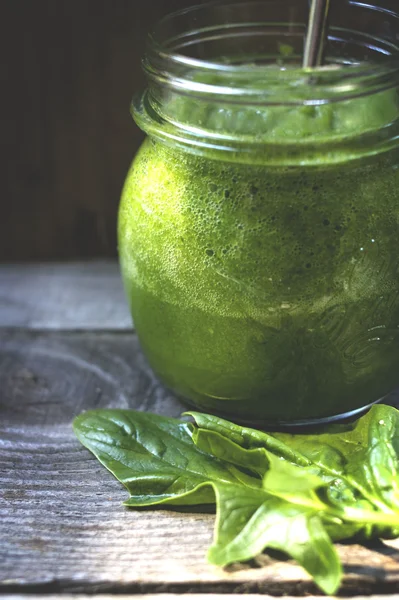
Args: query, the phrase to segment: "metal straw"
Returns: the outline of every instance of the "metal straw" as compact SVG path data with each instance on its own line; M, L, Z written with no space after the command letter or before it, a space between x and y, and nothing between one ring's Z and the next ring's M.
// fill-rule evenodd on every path
M321 65L323 61L324 50L328 32L328 17L330 5L330 0L311 0L308 26L305 47L303 63L303 68L313 68Z

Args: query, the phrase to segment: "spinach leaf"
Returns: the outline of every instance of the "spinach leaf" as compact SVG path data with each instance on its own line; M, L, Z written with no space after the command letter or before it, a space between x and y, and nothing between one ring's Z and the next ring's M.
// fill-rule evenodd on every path
M352 424L335 426L325 433L309 435L275 434L277 438L310 460L318 470L318 475L325 477L334 476L327 493L329 501L338 508L343 509L343 517L358 524L358 533L363 537L397 537L399 533L399 412L394 408L384 405L374 405L368 413ZM332 535L336 538L341 535L337 529Z
M193 418L198 428L218 433L238 445L245 449L249 449L264 448L277 455L293 463L303 466L311 465L311 461L279 439L275 435L247 427L240 426L216 416L191 411L183 414Z
M341 577L341 567L337 553L319 518L318 509L310 506L295 504L273 495L264 490L249 490L244 487L236 488L223 484L216 487L218 507L215 541L208 552L208 559L213 563L221 566L238 561L244 561L257 555L267 548L283 551L295 559L311 575L322 590L331 595L338 589Z
M323 591L330 594L338 590L341 574L338 557L318 515L319 505L296 504L263 490L261 477L248 474L249 469L233 464L238 455L231 457L226 452L227 461L207 454L193 443L192 436L197 434L190 424L152 414L125 410L98 410L85 413L74 419L74 429L78 438L128 489L131 497L124 503L128 506L148 506L156 504L184 504L217 503L216 541L209 552L209 561L223 566L235 561L248 559L268 548L279 549L297 560L313 577ZM265 451L255 460L256 469L264 471L260 467Z
M328 506L322 502L316 493L319 489L325 487L325 482L320 478L314 474L311 467L299 467L280 458L269 453L269 469L265 474L263 480L263 488L273 493L294 503L301 503L311 505L320 510L328 510Z
M223 463L197 449L192 442L189 425L178 420L147 413L124 410L97 410L84 413L74 420L74 431L81 443L94 453L100 462L123 483L130 493L130 497L125 504L132 506L145 506L164 503L170 503L186 505L214 503L215 497L210 482L215 481L234 484L261 487L261 482L249 476L229 463Z
M157 415L127 410L99 410L85 413L75 419L74 428L78 438L128 489L130 496L125 504L129 506L150 506L156 504L178 504L182 505L217 504L215 540L207 556L212 563L223 565L251 558L266 548L281 550L297 560L313 577L323 591L332 594L337 590L341 575L341 567L331 539L390 537L399 537L399 411L387 406L377 405L353 424L334 426L319 433L305 434L267 433L234 424L219 418L199 413L188 413L196 420L193 424Z
M354 423L329 427L321 433L301 434L274 433L270 434L232 424L235 442L243 449L240 464L245 464L245 453L248 453L248 465L251 459L249 452L260 447L275 455L303 468L310 474L318 476L327 486L323 493L325 501L336 516L327 515L324 519L329 534L336 540L343 539L357 535L360 539L377 537L390 538L399 536L399 411L389 406L375 404L369 412ZM217 417L190 412L198 427L223 436L228 432L229 422Z
M267 453L264 448L260 448L245 449L230 439L215 431L197 428L192 432L192 438L197 447L203 451L216 457L239 466L258 475L263 476L269 467L269 461Z

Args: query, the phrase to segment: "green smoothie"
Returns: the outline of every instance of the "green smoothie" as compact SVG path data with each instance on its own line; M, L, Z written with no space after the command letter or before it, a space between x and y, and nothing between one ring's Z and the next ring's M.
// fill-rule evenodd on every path
M159 378L179 395L203 410L253 422L292 422L325 418L355 410L383 397L399 383L399 151L394 149L359 157L354 149L317 152L318 146L375 129L394 119L398 111L398 96L391 92L351 103L241 111L240 116L218 106L197 117L200 124L239 136L250 129L260 142L259 153L198 151L148 137L135 158L126 180L119 213L119 250L123 278L135 325L146 356ZM316 149L308 162L297 159L290 164L277 164L278 148L291 138L298 144L314 140ZM182 113L194 109L183 102L175 109Z

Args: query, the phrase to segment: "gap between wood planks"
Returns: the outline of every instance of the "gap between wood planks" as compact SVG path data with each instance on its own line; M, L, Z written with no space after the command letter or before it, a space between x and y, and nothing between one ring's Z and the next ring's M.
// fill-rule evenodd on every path
M316 586L310 582L296 581L283 589L278 582L274 585L269 582L239 582L202 583L196 582L180 584L115 584L115 582L99 582L95 584L91 582L61 581L38 585L0 585L0 594L3 600L38 600L44 597L47 600L88 600L91 595L97 600L113 600L121 597L125 600L171 600L177 598L184 600L238 600L244 596L246 600L266 600L279 597L289 600L296 598L306 597L312 600L321 600L327 598L353 598L357 600L398 600L399 587L397 583L375 583L371 585L361 584L356 580L350 585L346 584L335 596L322 596Z

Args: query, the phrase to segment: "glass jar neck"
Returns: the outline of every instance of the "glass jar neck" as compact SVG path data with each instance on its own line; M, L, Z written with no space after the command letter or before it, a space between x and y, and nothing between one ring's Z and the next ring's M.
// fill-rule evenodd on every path
M323 162L339 162L387 151L399 142L399 49L397 42L399 15L389 8L390 0L374 0L373 4L335 0L331 17L325 64L318 69L304 70L301 66L308 0L267 0L262 2L214 4L176 13L162 20L150 37L143 65L148 79L148 90L132 104L133 116L143 130L167 142L184 146L194 152L209 153L226 160L226 153L234 153L242 161L276 164L316 164Z

